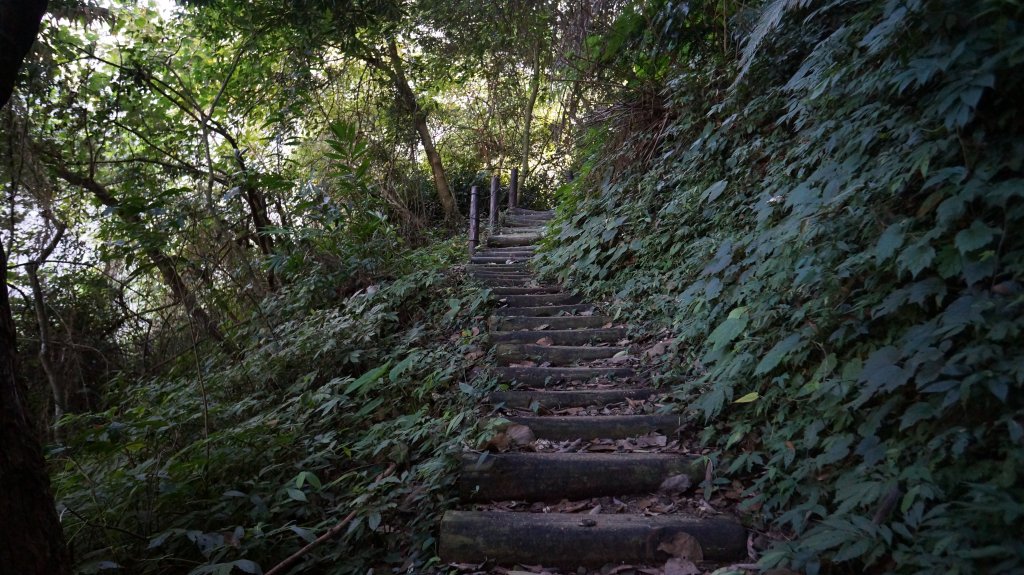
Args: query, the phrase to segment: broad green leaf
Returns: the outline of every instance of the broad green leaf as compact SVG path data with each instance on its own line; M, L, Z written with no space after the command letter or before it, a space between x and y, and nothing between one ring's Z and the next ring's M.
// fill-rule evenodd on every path
M876 260L880 263L885 261L892 257L903 244L903 223L897 223L889 226L880 236L875 248L875 254Z
M980 220L974 220L968 228L960 231L955 238L955 244L963 255L983 247L989 244L995 235L996 230L988 226Z
M712 347L712 351L716 351L720 350L737 338L746 328L748 321L745 307L738 307L730 312L729 317L713 330L708 337L708 341Z
M802 341L802 337L800 333L793 333L777 343L761 360L758 364L754 372L755 376L767 373L773 370L785 357L788 353L801 345Z
M382 365L368 371L352 382L345 388L345 393L350 395L356 393L365 394L369 389L374 384L390 369L390 361Z
M756 401L760 396L758 392L754 391L746 394L743 396L735 400L733 403L737 404L750 403Z

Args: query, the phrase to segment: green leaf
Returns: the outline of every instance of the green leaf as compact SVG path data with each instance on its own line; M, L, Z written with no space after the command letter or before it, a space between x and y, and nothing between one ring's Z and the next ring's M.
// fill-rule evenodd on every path
M381 515L379 511L371 511L367 517L367 525L371 531L376 531L379 526L381 522Z
M389 380L393 383L397 381L398 377L408 369L419 356L415 353L411 353L411 354L394 366L389 373Z
M878 263L884 262L893 256L897 250L902 246L904 238L903 233L903 223L897 223L889 226L881 235L875 248L875 256Z
M700 199L701 203L705 202L711 203L721 195L727 186L727 180L721 180L714 183L703 192Z
M233 561L231 565L246 573L255 574L262 574L262 570L258 564L250 560L244 559Z
M360 393L365 394L370 388L375 383L390 369L390 361L383 365L373 369L365 373L348 385L345 390L346 394Z
M754 391L747 394L734 401L733 403L738 404L750 403L756 401L760 396L758 392Z
M912 244L902 251L898 261L902 269L909 271L913 277L916 277L920 272L931 264L935 257L936 252L926 240L920 240Z
M730 312L729 317L712 331L708 337L708 341L712 347L712 351L716 351L720 350L737 338L746 328L748 321L746 314L746 307L738 307Z
M287 488L286 491L290 499L297 501L303 502L307 502L308 500L304 492L298 489L294 488Z
M777 343L762 359L756 367L754 374L759 375L767 373L776 367L785 357L788 353L799 346L802 342L802 337L800 333L793 333Z
M967 253L986 246L995 236L996 230L988 226L979 220L975 220L968 228L960 231L955 238L955 244L962 254L967 254Z

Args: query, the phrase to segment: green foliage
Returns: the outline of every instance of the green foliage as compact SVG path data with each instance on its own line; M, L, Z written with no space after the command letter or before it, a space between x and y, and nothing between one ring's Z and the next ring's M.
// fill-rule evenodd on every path
M717 449L725 473L748 480L745 507L758 510L762 526L795 538L777 543L761 560L766 565L786 563L812 574L824 569L913 573L1011 573L1024 568L1019 529L1024 513L1024 426L1024 287L1024 241L1016 231L1024 222L1024 143L1020 136L1024 49L1021 9L1014 2L894 1L821 3L769 2L749 48L750 62L704 60L706 66L677 65L665 82L667 126L660 141L648 130L632 132L622 147L621 124L594 127L585 177L563 194L560 231L548 241L547 274L615 301L623 314L673 328L681 353L666 375L677 397L707 418L706 441ZM743 81L726 91L738 67L750 65ZM708 101L708 86L723 86L716 100ZM648 163L636 159L656 141Z
M110 408L104 412L65 417L60 427L67 440L51 457L64 468L53 479L68 535L81 560L80 573L112 568L131 573L256 573L269 568L354 511L356 515L336 543L324 544L301 564L324 573L365 573L368 568L425 569L434 561L433 531L437 514L451 499L455 457L463 442L475 443L474 400L459 388L472 363L464 358L477 344L471 330L486 301L486 294L460 286L435 267L452 262L420 253L421 270L326 306L338 276L310 277L283 288L235 339L246 344L238 356L210 357L197 367L186 360L168 375L141 381L122 380L109 394Z

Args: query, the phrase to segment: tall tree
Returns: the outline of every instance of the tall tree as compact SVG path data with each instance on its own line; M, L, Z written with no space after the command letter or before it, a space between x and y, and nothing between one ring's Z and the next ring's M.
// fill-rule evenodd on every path
M25 389L16 376L16 353L17 339L6 282L0 283L0 518L0 566L6 573L43 574L62 574L70 572L70 562L61 527L57 517L43 454L27 409ZM10 100L20 65L35 39L47 4L45 0L0 0L0 109ZM7 251L0 240L0 270L7 271Z

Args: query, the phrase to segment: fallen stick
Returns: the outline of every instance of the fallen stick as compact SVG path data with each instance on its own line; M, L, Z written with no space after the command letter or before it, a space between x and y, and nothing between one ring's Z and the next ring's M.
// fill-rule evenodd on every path
M282 573L293 564L320 544L334 537L355 517L357 512L353 511L341 521L322 535L279 563L264 575L278 575Z

